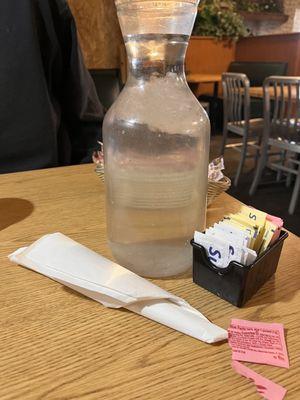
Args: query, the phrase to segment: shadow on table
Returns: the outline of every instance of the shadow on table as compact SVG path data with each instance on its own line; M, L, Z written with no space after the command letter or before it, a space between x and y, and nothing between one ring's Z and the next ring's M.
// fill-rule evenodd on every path
M32 212L34 208L33 204L29 201L24 199L16 198L0 198L0 231L28 217Z

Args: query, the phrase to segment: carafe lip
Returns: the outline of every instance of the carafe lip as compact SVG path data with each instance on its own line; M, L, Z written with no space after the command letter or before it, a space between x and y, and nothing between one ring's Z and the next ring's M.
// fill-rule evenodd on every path
M117 7L121 5L139 3L149 3L151 2L155 4L152 4L158 7L164 3L172 2L175 3L186 3L196 5L198 5L199 1L200 0L158 0L160 1L154 0L115 0L115 3Z

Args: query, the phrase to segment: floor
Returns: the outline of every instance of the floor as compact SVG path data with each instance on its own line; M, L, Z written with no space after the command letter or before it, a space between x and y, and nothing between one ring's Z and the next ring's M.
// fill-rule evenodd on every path
M284 219L286 229L287 229L300 237L300 194L299 197L299 201L295 212L293 216L288 214L288 208L292 193L293 187L287 188L284 182L279 183L275 182L275 176L273 171L267 171L263 179L263 183L259 187L256 194L252 197L249 196L249 191L254 174L254 162L252 159L248 159L245 165L245 169L237 188L231 187L231 189L227 192L244 203L252 206L273 215L279 216ZM225 173L228 177L233 178L239 162L239 153L231 149L227 149L225 155ZM211 140L211 147L210 158L211 160L219 155L220 148L222 139L220 135L214 135ZM230 142L236 141L233 137Z

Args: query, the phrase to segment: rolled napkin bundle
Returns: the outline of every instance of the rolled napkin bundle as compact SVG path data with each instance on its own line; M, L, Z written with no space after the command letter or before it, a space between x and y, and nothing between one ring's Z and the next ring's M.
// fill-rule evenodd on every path
M107 307L114 308L125 308L188 335L208 343L212 343L227 339L227 331L213 324L199 312L182 299L164 290L141 277L102 256L60 233L55 233L44 236L28 247L21 248L10 255L9 259L13 262L33 270L77 291Z

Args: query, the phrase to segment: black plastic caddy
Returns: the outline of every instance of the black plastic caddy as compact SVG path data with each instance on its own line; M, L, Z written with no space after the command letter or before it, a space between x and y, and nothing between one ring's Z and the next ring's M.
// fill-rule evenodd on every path
M288 232L282 231L280 236L276 242L256 259L253 264L246 266L234 261L230 262L227 268L220 268L213 265L208 259L206 250L203 246L196 244L192 239L191 243L193 247L193 281L200 286L232 304L238 307L242 307L276 272L284 241L288 236Z

